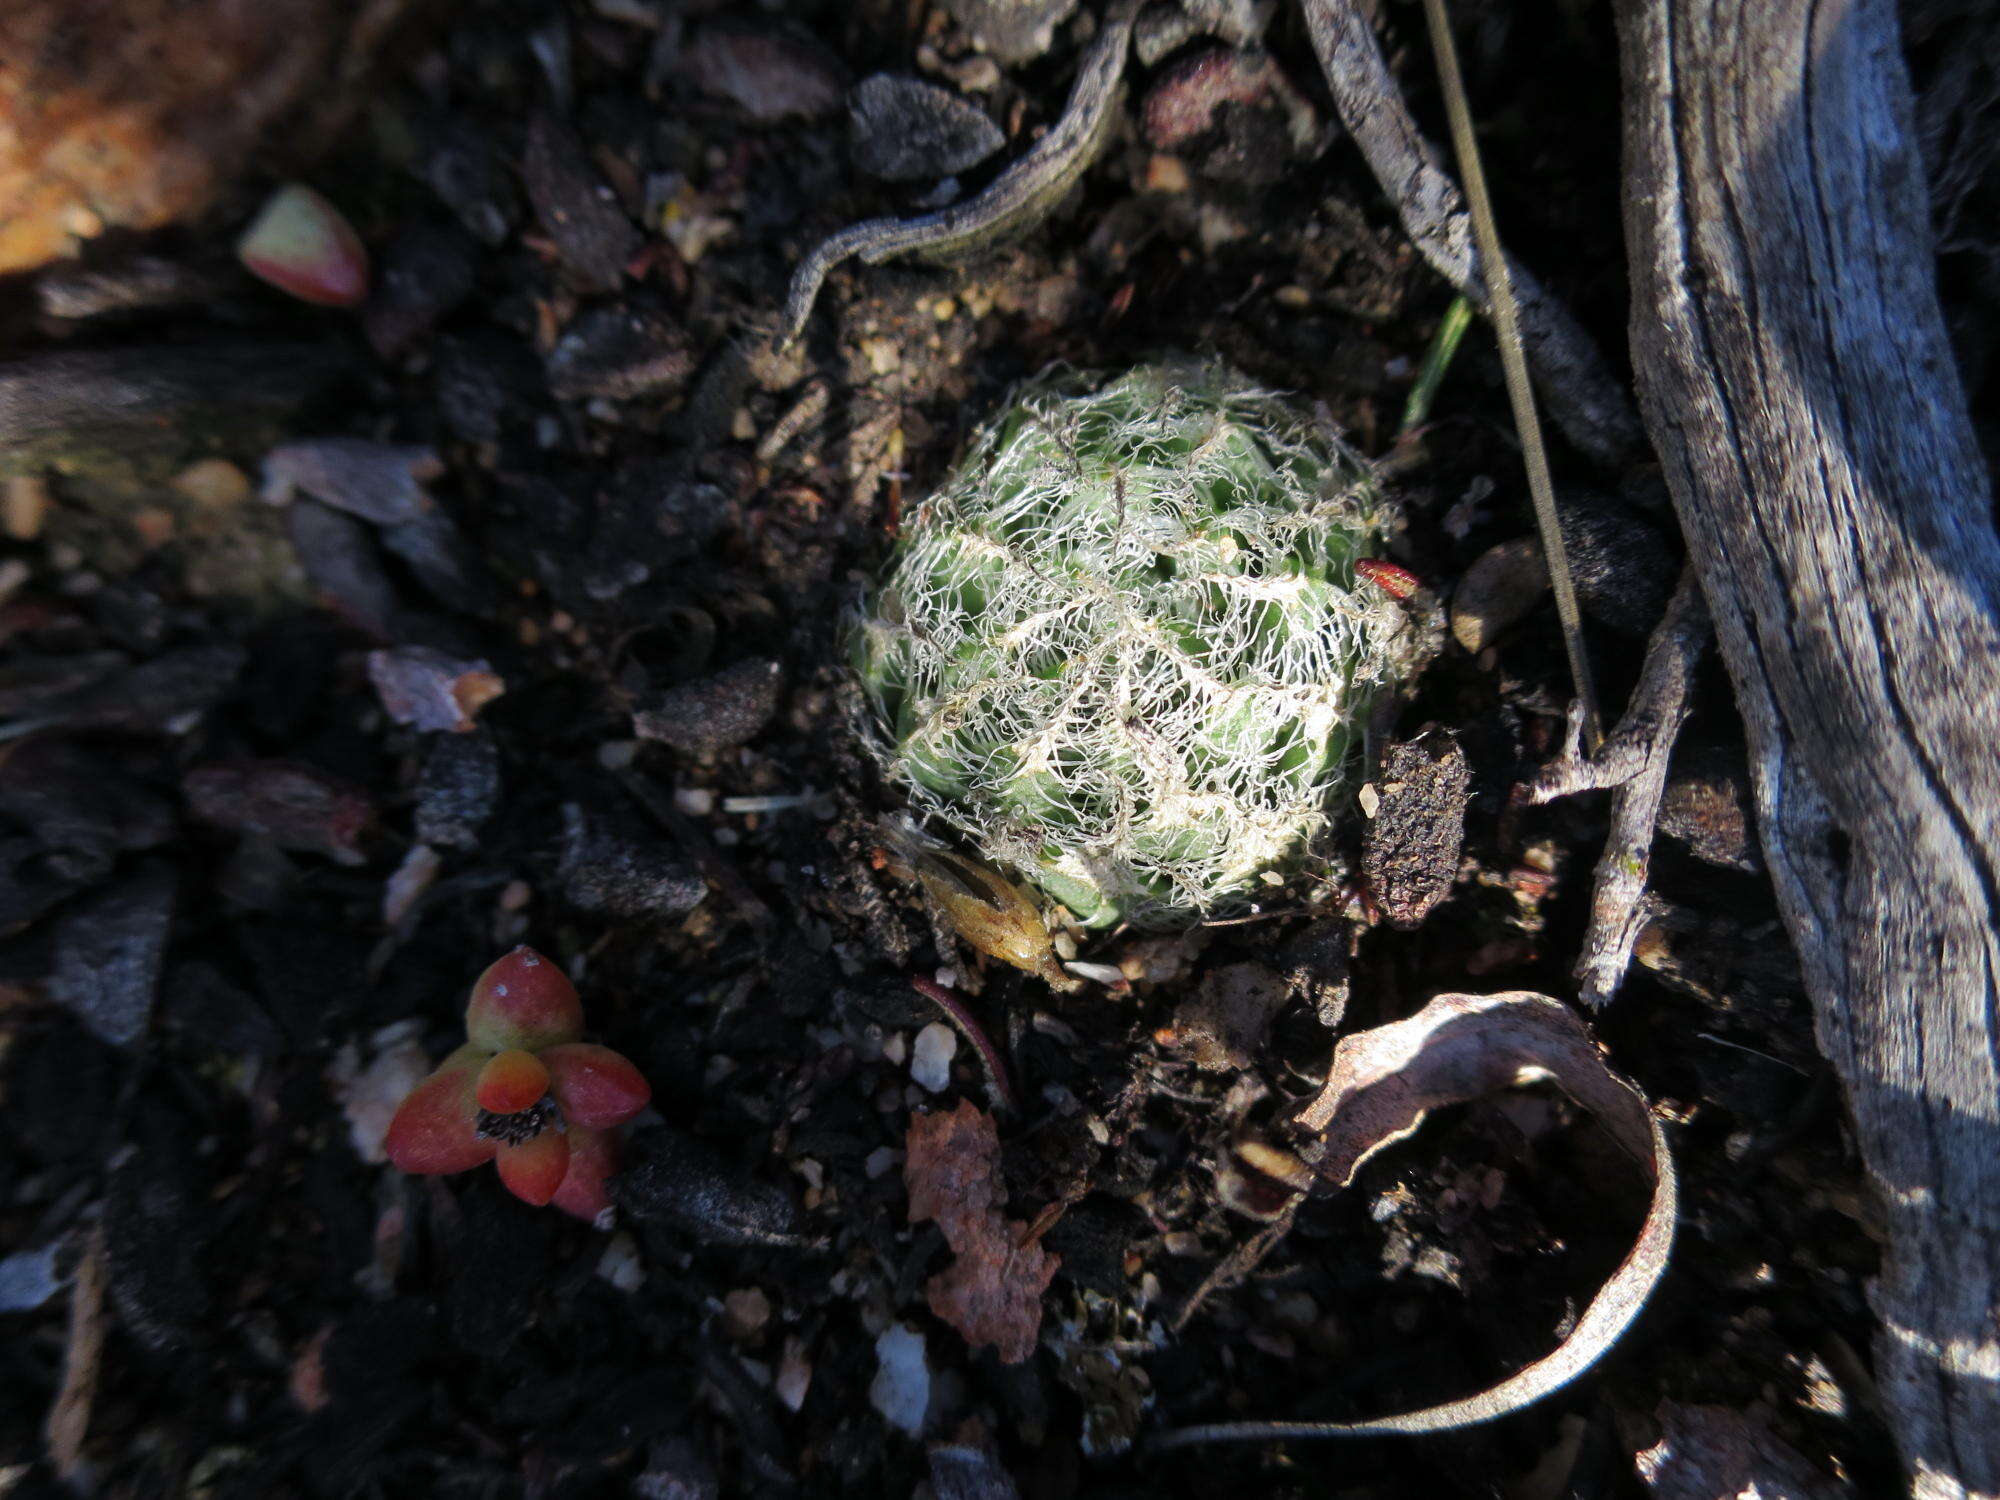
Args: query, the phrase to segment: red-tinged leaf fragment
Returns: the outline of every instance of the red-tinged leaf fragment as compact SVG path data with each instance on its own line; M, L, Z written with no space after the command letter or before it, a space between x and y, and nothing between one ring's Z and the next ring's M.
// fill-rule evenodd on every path
M368 297L368 261L365 249L350 223L332 203L310 188L294 183L275 189L239 241L237 251L242 264L255 275L300 300L320 305L347 307L360 304Z
M538 1056L547 1069L549 1087L568 1122L592 1130L607 1129L626 1122L646 1106L651 1096L651 1088L635 1066L623 1055L607 1047L582 1043L570 1043L544 1049Z
M1397 601L1406 600L1416 593L1421 586L1421 582L1416 575L1396 564L1380 559L1359 559L1355 564L1355 572Z
M965 1101L954 1111L915 1116L906 1138L905 1182L910 1194L910 1220L935 1218L957 1258L926 1285L930 1308L975 1346L992 1344L1004 1363L1017 1363L1029 1357L1037 1345L1042 1296L1061 1262L1035 1244L1022 1244L1029 1226L1003 1216L998 1134L992 1118Z
M914 1115L907 1133L904 1175L909 1198L909 1219L914 1222L935 1218L953 1243L962 1232L961 1221L981 1218L1005 1202L999 1173L1000 1151L997 1129L991 1116L964 1100L954 1110Z
M925 1285L931 1311L955 1328L973 1348L991 1344L1003 1363L1020 1363L1033 1355L1038 1339L1042 1297L1061 1262L1036 1244L1017 1246L1013 1239L1025 1226L992 1213L986 1220L986 1230L957 1250L955 1261Z
M568 1135L570 1151L567 1172L552 1201L555 1207L601 1227L612 1206L606 1183L617 1167L617 1140L612 1134L587 1128L572 1128Z
M478 1078L476 1096L479 1108L497 1114L511 1114L530 1108L549 1090L550 1071L535 1054L518 1048L495 1054L485 1065Z
M516 1048L534 1051L579 1039L583 1029L582 1008L575 988L557 964L523 944L493 963L476 981L466 1015L467 1039L493 1053Z
M242 759L206 764L186 773L181 787L190 812L199 821L233 832L266 836L283 847L324 854L341 864L356 865L366 862L361 843L374 821L374 803L363 788L310 766L280 759Z
M500 1144L496 1160L503 1184L517 1197L534 1206L544 1206L554 1198L568 1171L571 1153L570 1141L564 1131L550 1128L519 1144Z
M476 1135L478 1112L476 1084L486 1051L468 1046L455 1051L405 1099L391 1122L383 1144L388 1160L404 1172L421 1175L451 1174L481 1165L495 1156L496 1143Z

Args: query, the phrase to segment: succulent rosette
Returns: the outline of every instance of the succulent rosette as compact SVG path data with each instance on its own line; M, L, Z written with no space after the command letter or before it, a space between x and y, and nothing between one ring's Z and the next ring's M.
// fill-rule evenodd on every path
M850 655L869 710L865 739L917 812L959 831L993 864L1027 879L1092 927L1124 921L1162 928L1250 909L1303 860L1354 795L1357 752L1373 703L1415 666L1409 619L1369 569L1395 517L1369 466L1316 416L1217 363L1145 365L1116 379L1064 373L1026 386L981 434L956 472L905 523L897 551L850 633Z
M420 1175L450 1174L494 1162L508 1191L532 1205L552 1205L593 1222L611 1207L604 1183L615 1168L615 1129L638 1113L650 1100L650 1087L631 1061L611 1048L582 1041L583 1015L577 991L558 966L531 948L522 945L493 963L476 981L466 1013L466 1041L402 1101L384 1141L389 1160L403 1171Z

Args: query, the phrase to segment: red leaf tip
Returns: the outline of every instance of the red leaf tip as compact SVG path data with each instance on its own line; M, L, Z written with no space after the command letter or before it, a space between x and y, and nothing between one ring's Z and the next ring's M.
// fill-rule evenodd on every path
M481 1109L497 1114L511 1114L527 1109L541 1099L549 1087L549 1070L535 1054L521 1049L511 1049L494 1055L481 1070L477 1086L477 1102Z
M369 275L367 254L352 226L334 205L309 187L293 183L281 186L269 196L238 243L238 258L251 273L302 301L321 305L347 307L360 304L368 295Z
M466 1015L467 1040L494 1053L517 1049L533 1051L579 1039L583 1030L582 1007L575 988L557 965L524 944L493 962L476 981Z

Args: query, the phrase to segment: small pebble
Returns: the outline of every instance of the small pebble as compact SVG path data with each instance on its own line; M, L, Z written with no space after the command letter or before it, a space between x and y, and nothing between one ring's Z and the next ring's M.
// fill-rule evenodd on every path
M414 521L433 506L424 484L442 474L443 466L435 451L425 446L388 444L357 438L326 438L295 442L271 449L264 458L262 498L271 504L284 504L299 493L378 525L393 525Z
M247 501L254 492L250 479L237 465L219 457L197 461L173 477L170 485L179 495L200 507L219 510L232 508Z
M633 712L633 729L642 738L660 741L686 753L708 755L746 743L762 730L776 710L782 683L778 663L760 659L745 660L709 677L655 694Z
M537 217L565 265L592 290L610 290L621 284L624 270L643 246L644 239L625 213L622 204L604 181L585 144L568 123L544 111L531 116L521 161L521 177Z
M800 1339L788 1337L785 1342L774 1380L774 1393L787 1409L796 1413L801 1409L811 1384L813 1368L804 1344Z
M870 1404L892 1425L914 1437L922 1431L929 1406L931 1378L925 1355L924 1335L900 1323L890 1325L876 1340L878 1371L869 1389Z
M545 362L550 391L562 400L601 398L617 401L676 392L695 369L695 354L683 325L655 309L623 303L615 306L595 308L582 313L567 326Z
M769 1298L761 1289L753 1287L733 1290L724 1296L724 1328L731 1338L739 1342L750 1342L759 1337L770 1320L772 1309Z
M958 1037L953 1029L941 1022L932 1022L917 1033L912 1051L910 1070L912 1079L931 1093L939 1093L951 1085L951 1064L958 1046Z
M50 491L46 481L37 476L15 475L5 481L4 495L0 497L0 527L11 540L30 541L39 535L50 507Z
M505 692L505 684L485 660L462 660L425 646L401 646L369 652L367 663L369 677L385 710L395 722L426 731L468 734L474 729L474 718L484 706Z
M48 978L48 994L101 1039L119 1047L132 1046L146 1033L155 1006L178 886L178 876L171 866L150 862L63 911L53 933L53 969Z
M62 1287L64 1280L58 1269L58 1260L63 1248L63 1241L58 1240L36 1249L19 1251L0 1260L0 1314L33 1311L51 1300Z
M434 740L425 756L416 791L415 822L418 838L427 844L469 849L477 844L481 829L496 810L502 793L500 756L495 742L480 732L464 735L450 735Z
M690 910L704 898L707 889L697 869L662 842L642 838L637 831L612 818L593 815L573 802L564 806L564 842L557 872L565 898L579 910L629 919L666 918Z
M415 907L417 901L432 884L442 869L442 857L429 845L418 843L411 846L397 869L385 883L382 913L383 924L390 929L399 928Z
M610 1237L597 1265L596 1274L621 1292L635 1293L644 1283L646 1274L638 1243L630 1232L621 1230Z
M1166 153L1154 153L1147 160L1142 186L1145 191L1167 194L1179 194L1188 191L1191 185L1191 179L1184 163L1176 156Z
M1014 66L1036 60L1052 46L1055 29L1077 9L1077 0L943 0L945 9L978 47L1004 66Z
M357 866L366 862L362 845L374 822L374 800L363 787L302 763L276 759L241 759L200 764L183 775L182 790L190 815L197 821L238 834L265 836L282 848L320 853L343 865Z
M988 158L1005 143L1000 129L983 110L945 89L916 79L878 72L857 85L848 100L855 164L865 174L886 181L911 181L942 178L965 170Z

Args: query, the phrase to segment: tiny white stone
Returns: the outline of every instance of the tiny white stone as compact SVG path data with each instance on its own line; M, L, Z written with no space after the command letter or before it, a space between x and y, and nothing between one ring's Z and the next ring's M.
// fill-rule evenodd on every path
M925 1342L922 1334L901 1324L891 1324L876 1340L878 1371L870 1387L870 1404L891 1424L913 1436L921 1432L929 1406L931 1378L925 1355Z
M952 1028L940 1022L932 1022L919 1031L914 1042L909 1071L914 1081L931 1093L942 1092L951 1083L951 1064L958 1045L958 1036Z
M610 1237L600 1258L597 1268L597 1275L622 1292L631 1293L643 1285L646 1275L638 1244L629 1232L621 1231Z
M799 1339L788 1337L784 1343L774 1382L774 1391L778 1398L789 1410L796 1412L801 1409L811 1383L813 1367L804 1345Z

